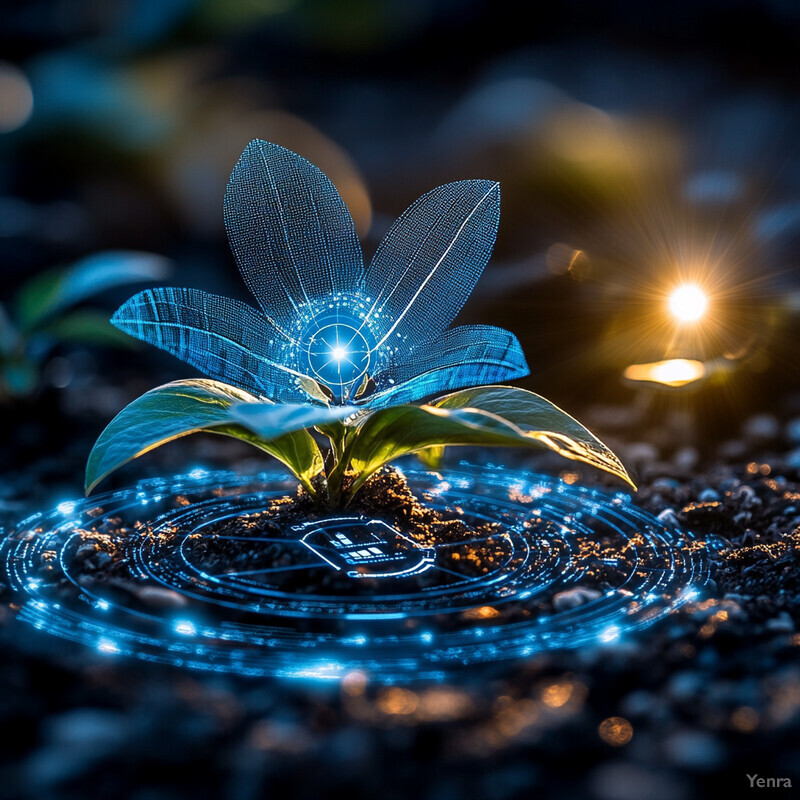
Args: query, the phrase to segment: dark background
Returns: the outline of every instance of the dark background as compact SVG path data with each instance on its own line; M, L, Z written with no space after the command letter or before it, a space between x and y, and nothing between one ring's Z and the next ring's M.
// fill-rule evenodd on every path
M800 144L797 101L800 6L795 0L551 3L247 0L29 0L0 7L0 460L0 521L8 527L32 511L81 494L84 462L96 435L124 404L155 385L195 373L157 350L118 341L101 348L105 335L19 337L17 295L31 279L109 250L108 273L122 269L121 249L167 258L166 282L248 299L225 242L221 205L227 175L249 139L265 138L296 150L328 173L351 208L368 257L395 217L423 192L449 179L494 177L502 186L502 218L495 255L457 321L500 324L518 334L533 371L520 385L543 394L589 424L623 459L640 484L639 502L655 514L671 510L683 525L730 537L738 548L772 543L800 524L793 492L800 498L800 393L797 349L800 302ZM775 777L794 773L800 728L800 673L795 667L800 594L791 563L782 575L795 600L784 606L776 583L752 592L766 601L693 608L620 650L545 655L513 671L502 668L467 687L444 687L457 710L434 721L396 715L389 688L371 687L365 695L304 685L211 678L139 664L108 663L20 633L9 605L0 608L0 720L10 740L0 760L0 796L50 798L130 797L142 800L215 795L241 800L274 795L521 797L676 800L747 788L744 771ZM122 469L108 486L201 463L250 467L253 453L191 437ZM624 381L627 366L687 357L704 363L708 378L680 391ZM709 314L694 326L679 326L666 310L670 292L685 281L701 285L710 298ZM150 280L88 295L77 308L105 315ZM599 722L619 713L633 721L634 740L616 750L597 736ZM548 712L541 698L565 682L580 688L571 705ZM708 621L717 609L730 609L730 624ZM421 709L437 688L419 692ZM717 495L711 512L699 501ZM544 469L564 469L555 457Z
M220 203L227 174L246 143L257 136L293 148L328 172L351 207L369 255L394 217L423 192L441 182L470 176L500 179L503 195L501 229L493 261L459 320L501 323L519 335L534 373L523 384L574 410L589 399L628 403L634 391L619 379L625 366L670 357L710 359L733 355L723 387L706 388L691 402L694 409L713 408L713 437L726 436L745 411L766 410L797 379L794 310L799 304L797 261L800 221L796 86L800 12L793 2L556 3L527 8L479 2L348 2L133 0L126 2L32 2L6 5L2 28L6 129L0 140L0 247L4 297L33 274L99 250L133 249L165 255L174 262L170 282L247 298L224 241ZM93 350L71 355L72 394L98 394L93 401L75 395L70 407L114 408L101 398L134 375L150 382L189 375L188 369L150 349L120 357ZM698 333L674 345L675 328L664 309L671 288L688 279L708 289L713 311ZM106 293L102 301L109 310L139 286ZM29 91L34 99L30 116L16 95Z

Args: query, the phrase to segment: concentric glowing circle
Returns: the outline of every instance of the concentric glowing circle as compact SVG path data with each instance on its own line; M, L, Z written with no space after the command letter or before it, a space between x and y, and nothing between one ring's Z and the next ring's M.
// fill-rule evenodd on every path
M695 322L702 318L708 309L708 297L701 288L693 284L686 284L678 287L671 293L668 302L670 313L678 320L682 322Z
M312 374L325 385L340 391L362 377L369 367L370 359L370 349L364 335L355 327L341 323L334 323L323 327L310 337L308 348L308 360Z
M439 535L432 541L417 541L396 522L348 513L319 515L277 525L267 512L273 500L294 493L294 481L276 473L250 477L199 471L169 480L154 480L86 501L64 502L51 512L28 517L3 541L0 555L6 580L18 594L19 618L37 630L91 647L104 657L128 656L186 667L255 676L338 678L359 669L376 681L440 679L472 665L521 659L544 649L603 645L631 634L698 596L709 575L706 551L690 534L667 528L621 494L611 495L523 472L462 466L448 473L408 472L406 476L414 493L434 508L482 533Z

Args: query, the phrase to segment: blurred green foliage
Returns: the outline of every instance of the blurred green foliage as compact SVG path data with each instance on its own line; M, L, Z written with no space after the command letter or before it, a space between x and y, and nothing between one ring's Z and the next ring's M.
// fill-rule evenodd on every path
M108 311L83 306L85 302L106 290L130 283L165 279L168 271L168 260L150 253L127 251L106 251L91 255L69 266L37 274L20 288L10 302L0 305L0 403L30 397L41 388L43 370L56 347L67 344L131 347L131 339L110 325Z

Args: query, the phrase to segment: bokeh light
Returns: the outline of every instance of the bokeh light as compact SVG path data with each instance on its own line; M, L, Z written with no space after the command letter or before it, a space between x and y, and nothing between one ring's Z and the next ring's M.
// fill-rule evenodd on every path
M25 74L17 67L7 62L0 62L0 133L7 133L17 130L27 122L33 112L33 93L29 82Z
M633 737L633 728L631 724L627 719L617 716L606 718L599 726L598 731L600 738L607 744L613 747L620 747L629 743Z
M623 375L626 380L633 382L647 382L675 388L685 386L700 380L706 376L706 368L702 361L688 359L671 359L652 363L632 365L625 369Z

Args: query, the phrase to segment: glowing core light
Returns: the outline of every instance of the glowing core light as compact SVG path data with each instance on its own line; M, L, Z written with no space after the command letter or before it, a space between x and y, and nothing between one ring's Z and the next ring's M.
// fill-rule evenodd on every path
M325 324L311 335L307 345L308 365L313 376L331 389L337 397L342 397L351 386L364 375L370 363L371 349L365 337L368 333L364 329L360 329L358 321L354 319L346 323L341 321Z
M678 287L671 293L668 302L669 311L679 322L694 322L702 318L708 307L708 296L695 284L686 284Z

